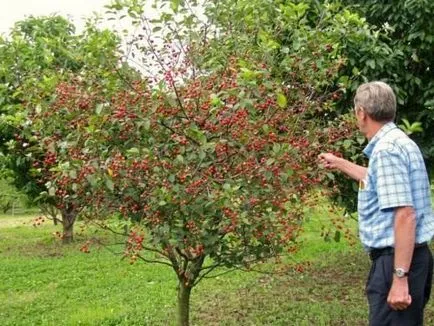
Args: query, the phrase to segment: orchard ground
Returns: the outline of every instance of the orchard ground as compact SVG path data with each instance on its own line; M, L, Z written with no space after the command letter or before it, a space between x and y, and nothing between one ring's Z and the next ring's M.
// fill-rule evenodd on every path
M60 230L49 221L36 228L32 225L33 215L1 215L0 222L0 318L3 325L174 325L176 314L176 282L173 272L164 266L148 265L140 262L130 265L128 260L114 254L122 252L121 237L105 233L95 228L88 228L80 235L80 221L76 229L76 243L64 247L52 234ZM364 287L369 267L369 259L358 244L351 245L344 239L336 243L333 239L335 227L330 221L334 216L324 208L309 212L298 253L283 258L283 263L277 264L271 262L259 268L262 272L248 272L236 271L203 281L193 290L191 325L366 325L368 306L364 296ZM426 325L434 325L434 298L426 310ZM90 247L90 253L84 253L79 250L88 239L98 240L96 244ZM320 234L325 231L331 230L331 241L324 241ZM354 231L356 227L355 221L347 220L345 225Z

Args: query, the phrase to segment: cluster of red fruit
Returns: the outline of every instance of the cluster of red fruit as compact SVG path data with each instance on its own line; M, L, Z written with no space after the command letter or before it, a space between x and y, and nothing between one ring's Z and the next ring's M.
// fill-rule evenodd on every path
M38 217L33 220L33 224L31 224L35 227L39 226L47 220L42 216L40 216Z
M48 152L45 156L44 160L44 164L47 166L51 166L55 164L57 160L56 154L52 152Z
M126 163L126 158L120 153L116 153L115 155L114 153L112 160L108 163L107 167L107 171L109 175L113 178L115 178L119 176L119 171L123 169L125 167Z
M143 248L144 235L140 233L137 231L131 231L128 236L125 249L124 252L124 256L130 258L130 264L132 264L136 262L138 258L139 253Z
M193 234L199 234L199 229L195 221L193 220L188 220L185 225L186 229Z
M224 227L223 228L223 232L226 233L234 232L238 225L237 226L238 218L238 213L233 210L229 208L223 208L223 212L224 216L229 218L229 221L226 222Z
M185 192L190 195L195 195L202 191L202 186L207 183L207 179L206 178L202 178L191 182L185 189Z
M88 253L86 254L90 253L90 247L91 243L90 241L86 241L80 248L80 251L84 253Z

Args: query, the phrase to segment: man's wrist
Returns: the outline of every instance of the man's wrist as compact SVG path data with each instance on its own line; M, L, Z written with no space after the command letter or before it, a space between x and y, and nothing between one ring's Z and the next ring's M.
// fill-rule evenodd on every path
M339 170L343 172L345 172L345 164L346 160L344 158L338 157L336 161L336 168Z
M393 272L394 276L401 279L403 278L407 278L409 273L408 274L408 270L401 267L396 267Z
M404 287L409 285L408 277L407 276L405 277L399 278L395 275L393 275L393 282L391 282L397 286L402 286Z

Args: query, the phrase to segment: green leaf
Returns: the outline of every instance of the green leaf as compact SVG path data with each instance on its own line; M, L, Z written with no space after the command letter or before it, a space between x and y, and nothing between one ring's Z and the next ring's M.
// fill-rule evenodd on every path
M275 161L275 159L274 158L270 158L266 161L266 165L268 166L272 165Z
M114 190L114 184L112 180L108 178L106 178L105 182L106 186L109 190L113 192Z
M214 106L221 106L223 103L218 97L216 94L211 94L211 104Z
M286 182L287 181L289 176L288 175L287 173L282 172L281 174L280 172L280 177L283 182Z
M133 154L135 155L140 153L139 149L135 147L128 149L127 152L129 154Z
M273 151L276 155L277 154L279 153L281 149L281 145L277 143L276 142L273 146Z
M97 104L97 105L95 109L95 113L98 115L102 112L104 105L101 103Z
M326 174L329 179L333 181L335 180L335 177L333 173L328 173Z
M353 67L352 72L352 73L354 76L358 76L360 73L359 69L357 67Z
M147 131L151 130L150 129L151 124L149 119L145 119L141 122L143 122L143 128Z
M344 140L343 144L344 148L348 150L352 145L352 140L348 139Z
M252 80L256 79L257 75L257 73L256 72L251 70L247 68L242 68L240 69L242 73L241 72L241 77L246 80Z
M372 69L375 69L375 61L371 59L367 61L366 64L368 66Z
M341 232L337 230L334 235L334 241L336 242L340 242L341 236Z
M231 189L231 185L229 183L225 183L223 186L223 189L227 191Z
M365 142L365 137L361 136L356 138L359 145L363 145Z
M97 181L95 176L92 174L90 174L86 176L86 179L92 187L96 186L97 185Z
M171 0L170 6L173 11L173 12L177 13L179 9L180 3L181 0Z
M77 174L76 170L70 170L69 173L70 178L75 179L77 178Z
M182 155L178 154L176 157L175 161L181 164L185 163L184 162L184 157Z
M286 96L282 93L278 93L277 96L277 104L278 104L280 108L286 108L287 106L287 100Z
M262 126L263 133L264 131L265 135L266 133L267 135L270 129L269 125L265 124Z
M185 131L187 135L202 144L204 144L207 142L207 138L203 131L199 129L196 125L193 125Z
M429 99L431 100L427 100L424 104L424 106L429 107L434 107L434 99Z

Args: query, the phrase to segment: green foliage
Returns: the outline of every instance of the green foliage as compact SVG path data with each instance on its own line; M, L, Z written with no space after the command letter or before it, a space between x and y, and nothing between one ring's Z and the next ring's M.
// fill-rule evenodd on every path
M226 49L236 49L241 53L253 53L267 61L274 76L295 87L292 74L304 79L314 70L327 76L311 86L319 92L329 89L337 90L332 96L335 104L323 112L317 112L314 118L319 128L327 127L327 121L337 125L332 121L343 114L351 114L352 100L354 92L360 84L369 80L385 80L394 88L398 101L398 120L402 121L405 129L421 146L429 164L433 155L432 137L433 131L433 81L432 75L433 57L433 2L425 1L394 1L384 4L377 1L271 1L260 0L232 2L228 1L208 2L205 11L209 20L216 24L215 52L203 58L209 62L224 61ZM354 132L345 144L341 142L335 144L335 151L340 152L347 158L355 160L361 165L364 161L362 155L355 154L361 152L363 142L358 141L358 134ZM351 211L355 211L355 200L341 200L355 197L355 185L339 176L335 181L340 193L335 197ZM291 63L296 58L301 58L299 62L303 68L297 71ZM339 62L337 71L330 68L334 62ZM351 8L343 5L354 4ZM409 122L408 126L402 118Z
M375 71L366 71L361 74L368 80L380 78L390 83L396 92L398 101L398 120L405 119L410 122L421 123L422 130L412 131L412 136L421 147L431 169L434 163L434 146L431 138L434 133L434 112L433 108L434 94L434 80L432 71L434 64L434 23L432 16L434 9L434 2L423 0L390 1L383 3L372 0L357 1L345 0L341 2L348 5L365 17L367 22L375 27L379 36L378 46L387 47L393 50L394 54L385 65L375 65ZM369 57L375 61L376 55L375 51L370 51Z
M422 123L420 122L415 122L411 124L410 123L407 119L402 119L403 124L399 125L399 127L408 135L419 132L423 132Z
M71 197L65 202L68 197L66 192L53 193L50 180L57 172L51 169L56 160L50 142L42 135L43 131L50 130L50 136L61 137L63 125L53 125L56 121L47 121L47 126L32 122L33 115L55 99L55 91L59 83L72 78L98 80L108 92L128 82L128 76L133 75L134 71L121 64L118 49L120 40L114 33L96 28L94 22L89 21L81 34L74 34L75 27L67 20L59 16L30 17L23 21L16 23L9 36L0 40L0 166L11 179L13 184L32 201L38 204L55 206L62 210L62 224L72 232L72 227L81 205L77 198ZM86 106L85 102L78 105Z
M377 66L387 66L387 62L396 55L391 48L380 43L378 33L359 15L343 7L338 3L311 1L273 1L257 0L253 1L223 1L207 3L205 12L209 21L215 22L217 34L215 38L210 38L210 43L215 49L204 54L198 64L206 66L223 64L229 50L244 55L248 53L267 62L267 70L284 85L290 88L296 88L304 82L310 83L312 97L323 97L331 101L310 115L314 125L320 130L324 129L329 133L329 137L322 138L318 141L329 145L328 150L340 153L347 158L363 164L364 162L361 152L362 141L352 120L351 99L353 92L364 79L364 74L377 71ZM330 195L337 203L346 207L350 213L356 210L356 186L341 175L328 174L326 184L330 186ZM375 60L372 59L371 53L375 53Z
M15 185L34 200L44 188L44 184L47 180L40 182L35 178L32 163L47 151L38 137L39 129L34 129L27 116L33 111L38 111L45 103L49 103L53 98L54 91L59 81L70 79L70 73L74 73L78 78L98 77L108 89L114 88L120 78L113 78L113 72L117 70L119 56L116 51L120 40L112 33L105 30L100 31L89 23L81 35L74 34L75 27L64 18L57 16L50 17L31 17L23 21L16 23L8 38L0 40L0 110L1 114L0 125L1 151L3 155L1 159L3 166L11 171Z
M17 191L16 188L10 185L8 181L4 179L0 179L0 212L5 213L13 211L17 208L21 208L26 206L28 204L26 200L25 195Z

